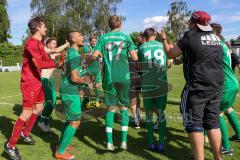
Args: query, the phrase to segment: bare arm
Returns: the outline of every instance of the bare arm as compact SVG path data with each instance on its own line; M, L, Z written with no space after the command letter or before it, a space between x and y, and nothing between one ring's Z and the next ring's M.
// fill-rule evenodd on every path
M170 49L169 45L168 44L166 35L164 31L162 29L160 33L159 31L158 34L161 38L163 41L163 46L165 51L168 58L171 59L175 58L181 55L182 55L182 50L176 45L172 48Z
M95 61L95 59L96 61L98 57L102 58L103 56L101 52L96 50L97 51L93 51L95 52L91 55L86 55L84 56L86 60L87 64L88 65L89 65Z
M167 68L169 69L171 66L171 60L169 58L167 61Z
M99 57L102 58L103 56L101 52L96 50L96 52L95 50L92 56L92 59L95 60Z
M92 83L92 81L90 77L89 76L85 76L81 77L79 76L79 72L77 70L73 70L72 72L71 70L71 78L72 82L79 84L87 84Z
M137 61L138 59L137 51L135 50L133 50L129 52L130 55L133 61Z
M64 45L60 46L57 48L53 49L45 48L45 50L46 52L51 54L52 53L58 53L62 51L68 47L69 46L69 42L66 42Z

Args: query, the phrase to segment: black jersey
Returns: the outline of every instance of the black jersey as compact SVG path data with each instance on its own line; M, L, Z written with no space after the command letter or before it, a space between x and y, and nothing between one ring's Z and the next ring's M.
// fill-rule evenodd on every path
M222 89L221 88L224 80L223 67L222 63L223 59L223 52L219 38L211 32L204 32L198 29L197 29L186 32L183 37L178 43L178 47L182 50L183 54L183 64L184 74L186 81L186 85L189 90L209 90L209 91Z

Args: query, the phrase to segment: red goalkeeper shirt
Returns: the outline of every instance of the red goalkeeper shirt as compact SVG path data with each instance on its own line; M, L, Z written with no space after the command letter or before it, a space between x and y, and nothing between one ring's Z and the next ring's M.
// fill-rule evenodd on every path
M30 37L26 42L24 46L23 62L21 76L21 83L27 82L28 83L41 83L41 79L40 74L41 74L41 70L47 68L54 68L55 66L55 65L54 61L50 59L44 49L44 46L42 42L32 37Z

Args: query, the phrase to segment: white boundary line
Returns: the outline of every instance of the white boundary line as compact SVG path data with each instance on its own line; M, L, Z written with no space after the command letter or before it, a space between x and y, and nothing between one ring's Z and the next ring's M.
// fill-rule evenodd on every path
M0 97L0 100L8 98L15 97L22 95L23 94L17 94L15 95L3 97ZM15 103L14 103L0 102L0 105L15 105ZM169 97L168 100L172 100L178 102L180 102L180 99L173 98ZM236 114L240 115L240 112L237 112L235 111ZM237 93L237 97L240 97L239 93L238 95Z
M15 103L12 103L0 102L0 105L15 105Z
M3 97L0 97L0 100L3 99L14 97L16 97L21 95L23 94L17 94L15 95Z

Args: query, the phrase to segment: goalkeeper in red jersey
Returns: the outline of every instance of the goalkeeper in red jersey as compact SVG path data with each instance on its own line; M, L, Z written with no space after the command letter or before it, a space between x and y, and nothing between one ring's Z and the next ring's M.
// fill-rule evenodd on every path
M27 40L24 46L23 63L21 75L21 80L20 84L22 95L22 103L23 107L22 112L16 122L13 129L11 136L6 144L5 142L4 148L5 152L9 155L12 160L20 160L21 158L16 147L19 137L25 142L29 144L34 145L35 141L31 138L30 133L33 127L38 116L43 110L44 94L40 76L42 68L55 68L56 66L53 60L49 59L47 54L44 49L44 45L43 44L42 39L46 34L46 28L45 24L44 19L39 17L35 17L29 21L28 25L31 35Z

